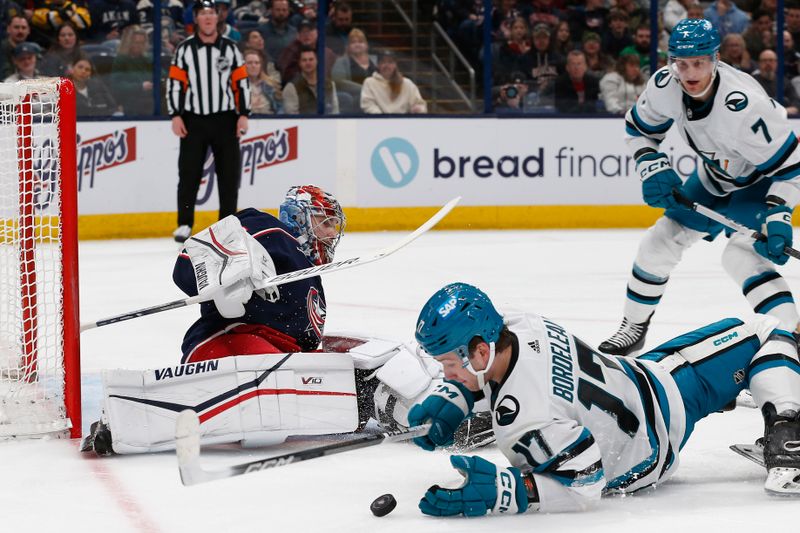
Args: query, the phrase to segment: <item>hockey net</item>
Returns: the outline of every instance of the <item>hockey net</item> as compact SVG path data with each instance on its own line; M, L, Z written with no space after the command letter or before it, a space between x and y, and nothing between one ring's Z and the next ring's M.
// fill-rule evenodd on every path
M77 215L75 99L73 86L68 80L51 78L13 83L0 83L0 438L51 435L80 437L80 406L79 327L77 288Z

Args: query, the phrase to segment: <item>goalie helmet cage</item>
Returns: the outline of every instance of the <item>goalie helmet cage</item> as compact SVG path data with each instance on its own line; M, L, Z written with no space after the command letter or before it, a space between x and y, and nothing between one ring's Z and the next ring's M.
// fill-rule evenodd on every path
M13 83L0 83L0 439L51 435L81 437L78 283L76 119L74 87L68 79L47 78Z

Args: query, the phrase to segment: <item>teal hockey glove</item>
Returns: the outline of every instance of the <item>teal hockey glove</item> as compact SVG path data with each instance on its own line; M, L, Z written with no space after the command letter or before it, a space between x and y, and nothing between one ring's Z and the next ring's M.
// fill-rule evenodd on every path
M446 380L440 385L422 402L413 406L407 415L410 427L431 423L431 427L427 435L414 438L414 443L426 450L431 451L440 446L447 446L453 444L455 431L461 423L470 413L474 404L473 394L460 383Z
M465 477L464 485L456 489L446 489L436 485L432 486L420 501L419 507L423 514L434 516L452 516L461 514L467 517L484 516L487 512L500 513L522 513L527 510L529 501L526 486L519 469L513 467L499 468L494 464L478 456L471 457L455 455L450 457L451 465Z
M652 207L669 208L680 207L673 196L672 191L682 186L682 182L678 175L672 168L665 153L658 152L649 152L637 158L636 169L642 181L642 192L644 201Z
M770 201L768 196L768 207L764 215L762 229L762 233L767 236L767 241L755 241L754 246L757 253L777 264L782 265L786 263L789 257L784 251L784 247L791 247L793 242L792 217L792 209L780 203Z

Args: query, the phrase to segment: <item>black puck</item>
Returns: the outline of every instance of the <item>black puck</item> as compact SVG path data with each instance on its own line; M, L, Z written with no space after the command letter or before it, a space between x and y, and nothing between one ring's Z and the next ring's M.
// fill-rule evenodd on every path
M373 514L378 517L382 517L388 514L395 509L397 502L392 494L384 494L375 499L370 506L370 509Z

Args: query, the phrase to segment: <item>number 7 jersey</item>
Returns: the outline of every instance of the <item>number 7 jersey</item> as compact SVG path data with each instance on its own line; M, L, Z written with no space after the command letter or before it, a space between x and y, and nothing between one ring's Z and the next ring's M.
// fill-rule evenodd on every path
M626 141L633 154L638 154L644 147L660 151L659 146L670 128L675 127L687 144L698 156L698 177L705 188L713 195L720 196L746 188L765 178L772 178L773 184L769 193L783 198L792 208L800 201L800 152L797 138L788 121L785 108L770 98L754 78L723 63L719 63L711 97L705 104L691 99L682 91L679 83L668 67L658 70L650 79L645 90L626 115Z
M607 491L634 491L667 479L678 465L678 451L683 441L686 425L683 402L677 387L669 373L656 363L628 357L614 357L598 354L553 322L537 315L509 313L504 318L507 326L517 337L508 371L502 384L490 383L487 389L494 413L493 425L498 445L513 466L534 472L540 495L540 510L545 512L580 509Z

